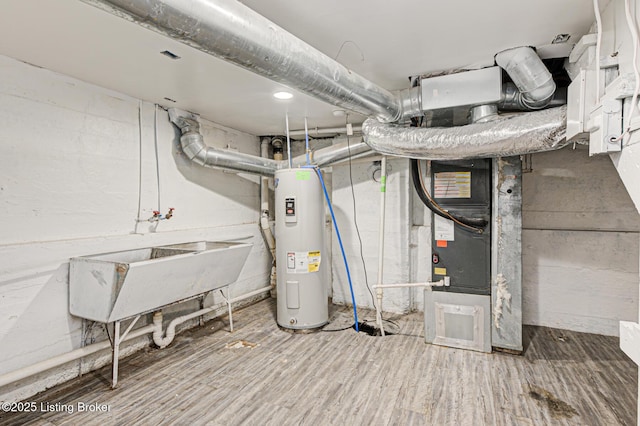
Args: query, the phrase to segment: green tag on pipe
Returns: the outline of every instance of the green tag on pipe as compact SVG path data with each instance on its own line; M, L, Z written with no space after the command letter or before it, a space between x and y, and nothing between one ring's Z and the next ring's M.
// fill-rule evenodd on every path
M386 184L387 176L381 176L381 184L384 185Z
M386 192L386 185L381 185L380 192L384 192L382 193Z

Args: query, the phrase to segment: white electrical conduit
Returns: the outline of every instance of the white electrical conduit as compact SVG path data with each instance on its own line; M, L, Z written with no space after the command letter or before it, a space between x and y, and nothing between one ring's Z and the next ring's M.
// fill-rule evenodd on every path
M411 283L380 284L377 284L372 287L376 290L377 297L378 299L376 305L376 318L383 337L385 334L381 317L382 305L382 293L380 290L383 288L412 288L419 287L426 288L446 286L450 286L450 277L445 277L439 281L433 282Z

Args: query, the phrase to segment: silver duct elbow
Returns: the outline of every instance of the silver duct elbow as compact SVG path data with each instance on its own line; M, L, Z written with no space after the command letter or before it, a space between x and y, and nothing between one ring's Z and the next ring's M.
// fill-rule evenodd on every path
M408 128L392 124L384 124L368 118L363 124L362 129L365 142L374 150L385 154L419 159L446 160L510 156L557 149L566 145L565 135L566 125L566 107L562 107L502 117L493 121L449 128Z
M169 113L171 121L181 130L182 135L180 139L183 152L190 160L200 165L207 167L216 168L260 175L265 176L273 176L276 170L279 166L279 162L270 159L212 147L206 145L200 131L200 127L198 121L190 114L171 109Z
M540 58L531 47L518 47L498 53L495 58L497 64L509 74L515 85L504 85L501 107L510 107L510 109L537 110L544 108L550 103L556 90L556 86L550 73Z

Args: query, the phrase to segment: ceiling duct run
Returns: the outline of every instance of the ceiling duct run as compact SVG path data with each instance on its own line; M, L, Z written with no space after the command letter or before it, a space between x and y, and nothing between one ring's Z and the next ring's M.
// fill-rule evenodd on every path
M419 89L415 88L392 93L355 73L236 0L81 0L87 3L134 22L195 48L333 105L369 116L374 116L384 122L402 121L421 114Z
M291 34L236 0L81 0L87 3L134 22L198 49L333 105L377 118L378 123L368 119L363 127L366 142L375 150L389 154L419 158L463 158L475 156L503 156L558 147L564 133L564 109L551 112L544 111L456 128L438 129L410 128L380 123L402 123L413 117L423 115L422 96L419 86L393 93L350 71L345 67ZM527 66L540 70L541 61L530 48L519 48L506 51L503 65L523 94L517 100L529 110L546 106L548 83L540 90L522 91L526 84L518 84L537 74L528 72ZM203 150L201 136L184 134L183 147L188 156L206 166L238 168L231 164L234 160L245 161L220 150ZM251 172L270 174L274 165L258 165L248 162ZM523 57L524 61L513 61L511 56ZM534 82L549 80L543 75Z
M447 128L406 127L398 125L381 123L373 119L367 119L363 124L363 132L366 143L374 150L385 154L418 159L445 160L509 156L558 149L566 145L565 137L566 123L566 106L539 111L502 116L492 121Z

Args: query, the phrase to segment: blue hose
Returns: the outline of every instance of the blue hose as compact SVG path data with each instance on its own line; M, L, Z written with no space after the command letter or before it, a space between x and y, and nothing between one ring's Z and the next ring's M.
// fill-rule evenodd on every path
M356 306L356 303L353 289L351 276L341 236L330 199L320 169L315 166L302 166L305 168L313 168L315 171L320 181L326 200L328 204L333 223L342 254L343 259L348 279L352 302L354 315L355 327L356 332L359 332L359 325Z

